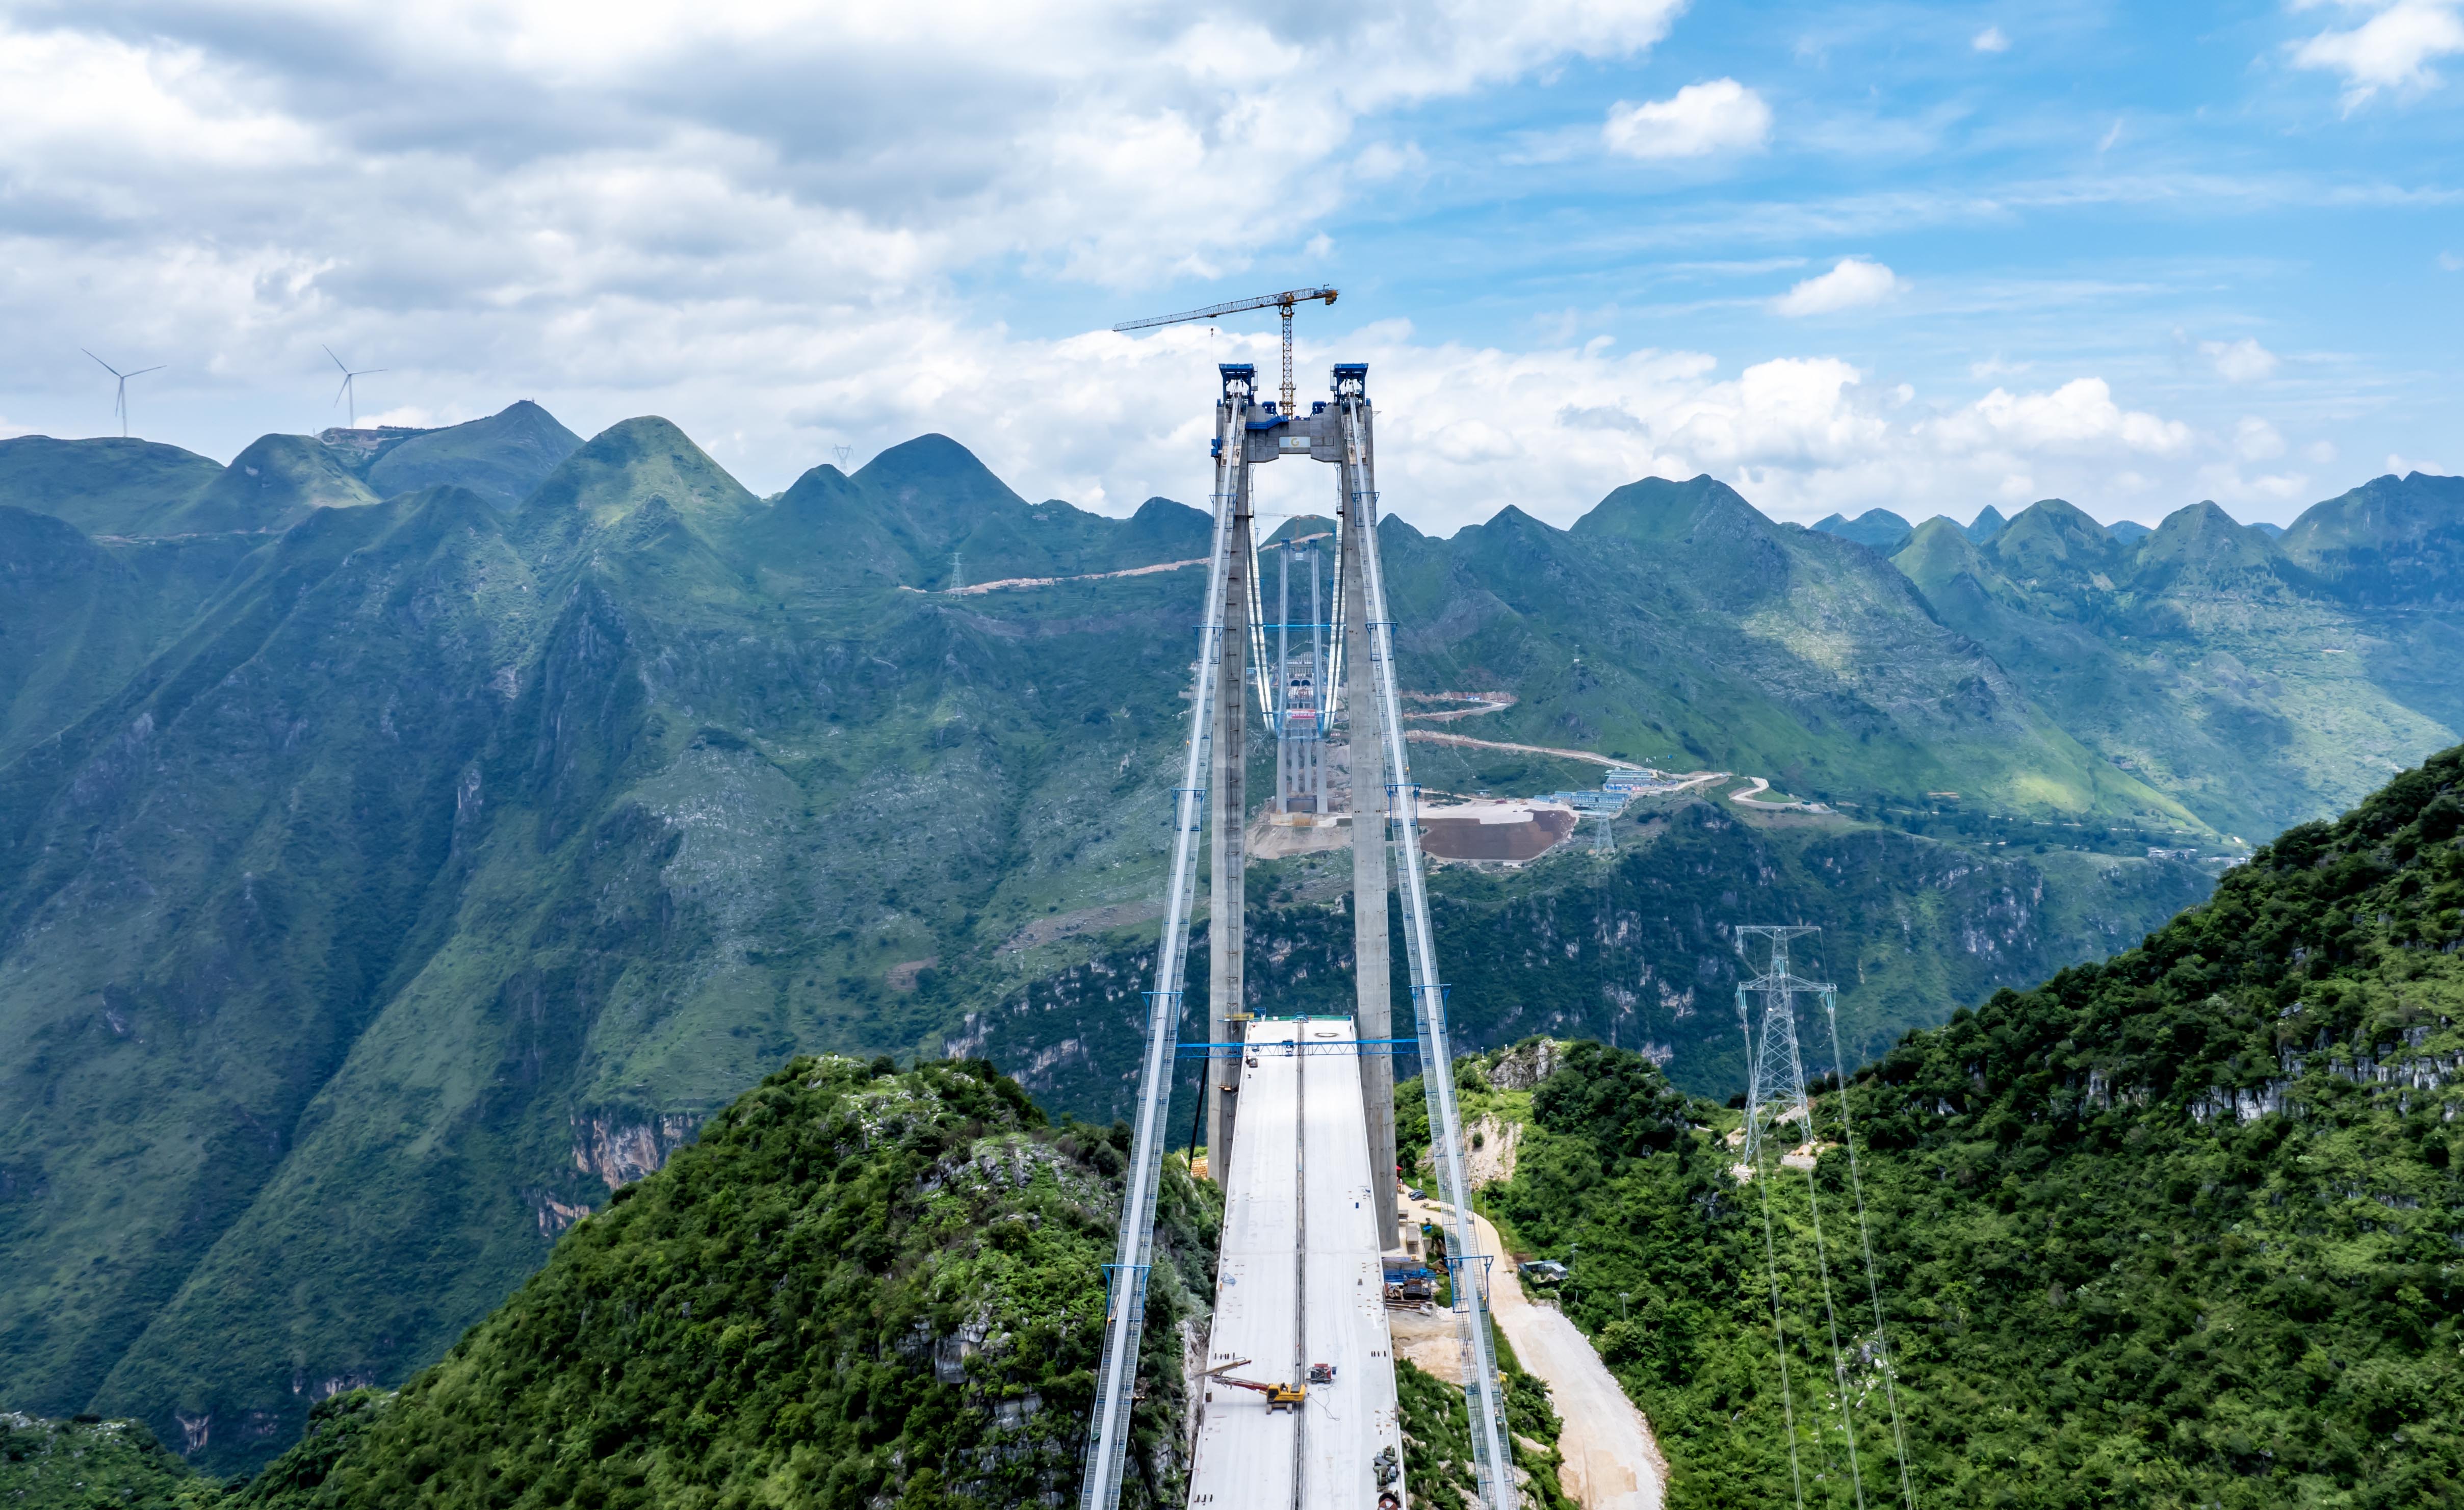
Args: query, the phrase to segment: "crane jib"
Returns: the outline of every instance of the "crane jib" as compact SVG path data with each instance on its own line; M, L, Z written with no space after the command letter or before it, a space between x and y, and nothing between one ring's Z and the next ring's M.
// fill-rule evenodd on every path
M1111 328L1117 333L1212 318L1226 315L1278 307L1287 312L1297 303L1319 301L1331 305L1337 300L1338 291L1331 287L1312 287L1247 297L1172 315L1151 317L1120 323Z

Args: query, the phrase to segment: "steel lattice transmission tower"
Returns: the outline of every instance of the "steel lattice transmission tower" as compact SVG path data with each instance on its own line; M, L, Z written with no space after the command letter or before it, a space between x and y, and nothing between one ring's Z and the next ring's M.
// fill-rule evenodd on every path
M1755 1167L1762 1152L1766 1124L1797 1123L1809 1142L1813 1136L1812 1113L1804 1090L1806 1080L1797 1038L1793 996L1800 991L1829 998L1834 986L1796 977L1791 972L1789 941L1820 931L1812 926L1740 926L1731 930L1740 957L1746 957L1747 938L1758 936L1770 941L1770 958L1764 974L1740 983L1737 999L1741 1027L1747 1035L1750 1072L1746 1107L1744 1163ZM1760 1035L1756 1036L1749 1018L1748 996L1759 994L1765 1001Z
M1857 1165L1844 1059L1839 1048L1836 984L1798 976L1792 970L1789 945L1793 939L1820 932L1812 926L1746 925L1731 930L1740 958L1747 958L1749 936L1768 940L1769 956L1763 973L1740 983L1736 1001L1751 1067L1745 1114L1744 1164L1762 1190L1769 1282L1790 1445L1792 1476L1797 1504L1804 1504L1804 1480L1797 1455L1795 1413L1787 1368L1780 1272L1770 1205L1767 1130L1793 1122L1803 1131L1807 1207L1832 1367L1837 1422L1856 1506L1864 1510L1866 1501L1851 1404L1855 1396L1833 1290L1814 1165L1823 1147L1808 1098L1793 1000L1800 994L1814 996L1822 1005L1831 1041L1840 1146L1847 1154L1857 1228L1874 1324L1873 1346L1886 1399L1904 1510L1916 1508L1875 1257ZM1759 1037L1750 1019L1748 997L1761 995L1764 1008ZM1828 1423L1818 1430L1817 1441L1827 1436Z

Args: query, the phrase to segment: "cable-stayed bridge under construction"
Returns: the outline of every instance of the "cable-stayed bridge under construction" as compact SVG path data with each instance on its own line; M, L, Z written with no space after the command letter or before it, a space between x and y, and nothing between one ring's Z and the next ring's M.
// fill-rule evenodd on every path
M1209 1165L1225 1189L1225 1217L1188 1503L1206 1507L1400 1507L1407 1495L1381 1258L1398 1245L1393 1061L1397 1047L1417 1052L1423 1073L1479 1495L1484 1510L1514 1510L1517 1499L1486 1304L1487 1264L1469 1208L1463 1138L1451 1078L1445 986L1439 975L1378 546L1373 416L1365 365L1336 364L1330 396L1302 412L1262 395L1253 365L1222 365L1214 441L1214 525L1164 913L1154 968L1130 1166L1086 1458L1081 1510L1116 1510L1129 1462L1130 1432L1174 1063L1186 1051L1208 1060L1202 1093ZM1253 702L1279 740L1275 803L1313 811L1325 802L1324 745L1339 732L1350 745L1356 999L1353 1016L1294 1018L1246 1013L1243 966L1248 716ZM1271 624L1264 613L1252 492L1257 468L1289 456L1334 467L1337 526L1327 617L1290 625L1287 588ZM1182 1045L1183 987L1201 840L1208 855L1208 1008L1204 1040ZM1413 1032L1393 1035L1389 892L1400 900ZM1296 673L1289 646L1304 629L1311 649Z

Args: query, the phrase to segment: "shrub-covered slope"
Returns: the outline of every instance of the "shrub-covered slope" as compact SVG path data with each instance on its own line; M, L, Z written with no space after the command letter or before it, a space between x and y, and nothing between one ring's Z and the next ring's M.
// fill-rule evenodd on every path
M566 1235L540 1274L398 1393L339 1396L301 1444L253 1481L242 1502L269 1506L720 1506L782 1503L1014 1506L1075 1493L1101 1328L1101 1266L1111 1256L1123 1133L1048 1125L1018 1087L979 1062L938 1062L904 1074L841 1058L799 1059L707 1124L700 1141ZM1216 1208L1178 1169L1168 1170L1158 1210L1158 1259L1149 1293L1145 1381L1125 1504L1178 1504L1182 1476L1182 1336L1210 1293Z
M183 1459L169 1452L139 1422L80 1416L71 1420L45 1420L11 1412L0 1412L0 1502L15 1510L185 1510L222 1501L223 1484L197 1475Z
M2447 751L2339 820L2293 829L2224 879L2215 896L2109 962L2068 970L1903 1042L1852 1083L1863 1177L1919 1502L2030 1506L2409 1506L2464 1503L2464 752ZM1568 1305L1650 1415L1674 1467L1673 1506L1779 1502L1790 1493L1759 1204L1767 1188L1778 1228L1801 1457L1827 1502L1846 1503L1842 1436L1814 1260L1806 1176L1772 1164L1766 1185L1737 1183L1730 1148L1684 1123L1736 1121L1707 1105L1598 1088L1659 1080L1632 1056L1592 1046L1538 1089L1514 1179L1495 1192L1496 1211L1520 1241L1557 1257L1580 1247ZM1862 1290L1846 1159L1828 1150L1817 1175L1868 1498L1897 1496L1888 1421ZM1839 1099L1819 1096L1815 1117L1835 1140ZM1810 1060L1828 1061L1818 1023L1809 1024Z

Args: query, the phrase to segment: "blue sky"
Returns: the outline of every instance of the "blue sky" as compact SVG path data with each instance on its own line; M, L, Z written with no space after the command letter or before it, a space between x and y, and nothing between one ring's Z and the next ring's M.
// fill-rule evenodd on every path
M1884 506L1916 517L2064 495L2101 517L2147 520L2207 496L2246 519L2280 519L2387 470L2455 471L2464 203L2457 160L2464 0L2144 5L1688 4L1653 0L1253 7L1222 20L1158 5L656 8L569 4L0 4L0 432L109 430L110 381L77 350L165 370L134 385L138 431L226 458L259 432L340 424L322 344L372 368L363 405L392 423L447 423L535 396L584 433L637 412L669 414L759 491L776 490L844 444L862 456L926 429L956 435L1024 492L1122 513L1152 493L1200 496L1212 361L1273 357L1268 317L1124 339L1111 322L1277 287L1334 282L1341 303L1302 314L1304 373L1349 357L1372 361L1390 510L1445 531L1511 504L1561 524L1636 475L1712 472L1782 518ZM1307 508L1319 478L1285 479Z

